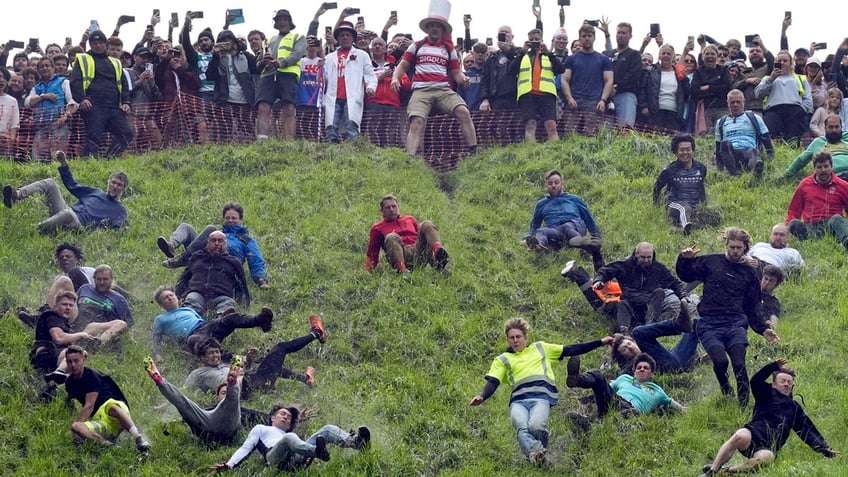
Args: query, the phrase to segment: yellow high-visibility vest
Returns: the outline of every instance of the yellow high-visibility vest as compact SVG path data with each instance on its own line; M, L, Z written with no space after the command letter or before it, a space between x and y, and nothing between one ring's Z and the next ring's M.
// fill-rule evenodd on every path
M532 61L529 54L525 54L521 61L518 76L517 99L532 91ZM541 68L540 91L556 96L557 94L555 83L555 79L551 65L549 55L541 55Z
M303 36L292 32L290 32L280 39L278 44L277 55L276 59L283 59L289 56L292 53L295 43ZM300 59L295 64L286 66L286 67L277 69L278 72L289 73L295 74L299 79L301 71Z
M83 88L84 93L88 89L95 75L95 62L93 57L87 53L81 53L76 55L75 62L79 63L82 76ZM109 56L108 58L112 64L115 70L116 82L119 93L122 93L122 80L123 68L121 63L119 60Z

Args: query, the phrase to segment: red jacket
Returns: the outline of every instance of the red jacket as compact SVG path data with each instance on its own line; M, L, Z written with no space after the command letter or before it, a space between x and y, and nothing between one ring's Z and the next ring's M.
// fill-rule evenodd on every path
M848 183L833 174L829 184L817 184L814 174L801 180L793 195L788 208L786 220L787 225L792 219L800 219L806 223L814 223L826 221L834 215L844 215L848 210Z
M374 72L378 79L378 84L374 96L366 96L366 105L374 103L388 105L400 108L400 93L391 91L392 74L389 74L381 80L380 77L386 70L393 71L395 59L390 54L386 58L387 64L385 67L377 66L372 62ZM400 79L400 86L402 91L409 91L411 88L411 82L408 75L402 75ZM390 64L393 68L387 68Z
M365 271L371 271L378 265L380 251L386 238L389 233L397 233L401 238L404 245L413 245L417 242L418 226L417 220L413 216L405 215L401 215L396 220L392 221L381 220L373 225L370 230L370 238L366 254L365 267Z

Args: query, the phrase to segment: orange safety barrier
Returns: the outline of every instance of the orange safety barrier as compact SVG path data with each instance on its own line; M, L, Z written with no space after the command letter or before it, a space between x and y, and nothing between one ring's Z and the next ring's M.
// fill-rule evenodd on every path
M252 106L213 103L194 96L184 94L172 103L151 103L134 106L129 116L135 135L128 147L128 152L141 153L146 151L181 147L192 144L247 144L255 141L256 112ZM79 114L73 115L61 129L37 123L32 109L25 108L20 111L20 130L16 141L10 142L0 133L0 156L20 161L49 160L49 151L64 150L73 158L80 154L84 141L84 124ZM437 171L451 171L469 153L461 137L459 122L447 114L428 117L418 153ZM481 112L475 110L472 115L480 147L504 146L524 140L524 128L518 111ZM405 147L407 120L403 108L393 112L365 112L360 129L362 135L379 147ZM613 115L596 113L578 113L565 110L558 122L558 131L562 137L568 132L594 135L602 126L620 132ZM324 112L316 108L298 107L296 119L296 138L314 141L324 141ZM669 135L676 131L656 130L644 124L625 129ZM273 110L275 130L278 138L282 129L281 109L276 106ZM537 140L545 140L543 123L538 121ZM110 140L107 133L100 151L105 154Z

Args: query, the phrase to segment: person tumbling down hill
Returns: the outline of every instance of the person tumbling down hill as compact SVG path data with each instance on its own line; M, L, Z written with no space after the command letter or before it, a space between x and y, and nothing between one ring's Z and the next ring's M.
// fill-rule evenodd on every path
M784 357L764 366L750 380L755 403L751 420L733 434L721 447L712 463L704 467L701 477L707 477L718 475L723 472L736 473L748 472L772 462L793 431L813 450L829 458L840 456L841 452L835 450L829 446L799 403L795 401L793 395L795 372L786 366L788 362ZM748 459L744 462L730 467L723 465L738 451ZM770 374L772 378L771 384L765 382Z
M509 349L494 359L488 372L485 377L486 383L481 393L471 400L470 406L478 406L494 394L501 383L508 382L512 389L509 406L510 416L513 426L516 430L518 443L526 458L533 464L541 465L546 464L549 438L547 423L551 406L558 404L559 396L553 371L554 360L561 360L568 356L583 354L599 347L612 344L613 338L609 336L591 342L566 345L551 344L539 341L528 345L529 322L521 318L511 318L505 324L505 334Z
M386 259L398 273L405 273L410 271L416 266L424 266L428 264L441 271L446 270L449 264L449 256L447 250L441 245L439 230L430 220L419 223L412 215L400 215L398 201L394 195L386 195L380 199L380 208L383 219L371 227L365 262L365 270L371 272L377 267L381 248L385 253Z
M602 267L604 263L601 253L601 231L583 199L576 195L563 192L563 176L559 170L550 170L545 175L545 189L549 195L536 202L527 235L524 240L528 248L537 251L550 249L559 250L565 247L571 247L583 249L592 255L594 266L596 270ZM586 237L587 232L591 235Z

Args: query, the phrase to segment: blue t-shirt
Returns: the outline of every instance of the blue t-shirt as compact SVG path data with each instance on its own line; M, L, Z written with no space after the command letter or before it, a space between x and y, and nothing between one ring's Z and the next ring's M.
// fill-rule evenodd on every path
M625 374L623 374L610 383L610 387L620 396L629 402L642 414L648 413L660 406L665 406L671 404L672 400L666 394L660 386L652 382L640 382L635 377Z
M738 116L727 115L726 118L721 118L717 121L715 129L715 139L717 143L723 140L729 140L735 149L755 149L758 147L757 136L757 125L752 124L748 112L744 112ZM768 129L763 120L759 115L753 114L759 126L759 131L763 134L768 134ZM719 125L724 119L723 130L723 138Z
M611 60L606 56L598 52L588 53L589 54L580 51L567 57L564 62L566 70L571 70L571 77L570 86L572 97L576 100L589 100L596 101L600 100L604 86L603 74L607 71L612 72L613 68Z
M323 65L318 62L323 59L318 57L311 59L305 57L301 59L301 73L298 86L296 102L296 106L303 106L318 107L324 79L323 69Z
M482 100L481 95L481 91L482 71L475 67L473 67L465 71L465 75L469 78L470 82L469 86L459 85L458 84L457 91L466 103L467 107L472 111L478 110Z
M109 290L105 293L101 293L97 291L94 285L88 284L84 284L78 291L78 304L80 307L84 306L89 306L103 312L103 316L109 320L119 319L133 325L133 318L128 304L126 300L123 296L116 292Z

